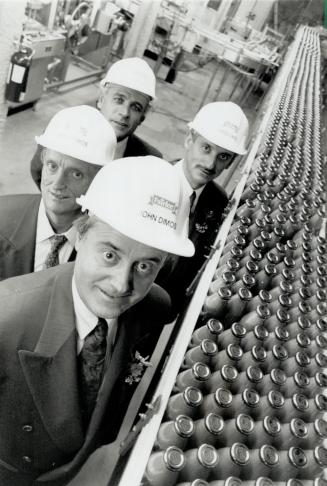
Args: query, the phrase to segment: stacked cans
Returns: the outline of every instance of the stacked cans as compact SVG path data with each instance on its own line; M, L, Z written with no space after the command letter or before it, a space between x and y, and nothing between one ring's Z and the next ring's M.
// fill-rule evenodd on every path
M323 418L327 408L326 384L327 314L326 284L327 278L327 240L319 234L325 214L325 183L320 146L320 60L319 37L307 27L302 34L294 64L244 190L212 282L166 409L144 477L143 485L160 486L238 486L322 486L327 483L322 477L323 468L327 467L327 450L322 443L327 435L327 421Z

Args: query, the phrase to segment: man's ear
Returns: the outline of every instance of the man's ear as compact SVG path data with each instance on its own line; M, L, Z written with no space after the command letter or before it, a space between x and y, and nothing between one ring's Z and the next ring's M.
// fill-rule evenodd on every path
M184 148L188 149L191 145L193 142L193 135L191 131L189 131L185 139L184 144Z
M101 109L103 104L104 96L102 93L97 100L96 104L96 108L100 110Z

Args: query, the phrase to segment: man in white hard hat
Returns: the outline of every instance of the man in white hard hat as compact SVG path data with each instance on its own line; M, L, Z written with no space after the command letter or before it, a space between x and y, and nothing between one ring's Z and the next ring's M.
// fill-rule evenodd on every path
M32 484L63 486L73 477L91 453L97 448L114 440L136 387L148 363L163 326L170 317L170 299L165 291L153 283L168 253L186 256L193 255L194 247L187 234L187 208L178 176L169 163L153 156L118 159L105 166L98 172L85 195L77 200L90 213L75 223L79 231L76 261L43 271L6 280L0 283L0 354L1 358L0 377L0 483L7 486L27 486ZM95 478L89 484L99 484Z
M115 132L118 142L115 155L115 159L123 157L153 155L161 157L161 153L149 144L134 134L138 126L144 121L151 102L155 97L156 78L152 70L145 60L134 57L120 60L113 64L108 71L104 79L100 82L101 92L97 105L100 111L111 124ZM41 165L40 157L38 148L31 162L31 174L38 187L40 187Z
M0 280L44 269L75 258L75 243L77 232L72 222L80 215L80 208L75 199L85 192L95 175L102 166L113 160L116 147L116 139L114 131L110 124L99 111L86 105L61 110L50 121L43 135L35 138L42 149L41 156L42 162L41 195L29 194L11 195L0 197Z
M231 102L215 102L204 105L188 125L189 131L185 140L185 154L183 159L177 162L174 166L181 178L185 192L190 202L190 221L189 236L196 248L194 257L190 259L179 258L169 262L158 277L158 283L164 287L172 297L175 308L179 310L185 301L185 292L204 262L216 237L228 199L225 190L213 181L230 166L238 155L246 154L246 144L248 133L248 120L239 106Z

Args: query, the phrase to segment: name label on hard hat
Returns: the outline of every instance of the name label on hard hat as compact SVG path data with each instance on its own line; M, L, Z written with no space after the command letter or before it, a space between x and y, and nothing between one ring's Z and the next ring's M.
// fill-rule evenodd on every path
M178 207L178 205L174 202L164 198L157 195L154 195L150 197L149 205L156 205L162 207L163 207L169 210L175 215L177 211Z
M162 217L163 216L158 216L157 214L148 212L149 211L144 210L141 214L143 218L149 219L159 224L162 224L176 230L176 222Z

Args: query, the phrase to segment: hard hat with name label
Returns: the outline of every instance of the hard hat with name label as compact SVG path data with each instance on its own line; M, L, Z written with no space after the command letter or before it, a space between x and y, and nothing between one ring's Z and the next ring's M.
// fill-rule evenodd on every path
M39 136L35 137L36 142L44 147L89 163L102 166L113 160L117 143L116 135L111 125L97 109L86 105L81 105L60 110L50 121L43 134Z
M156 79L154 73L145 60L135 57L133 58L128 58L117 61L110 67L105 77L100 84L103 88L107 84L115 84L136 90L147 95L153 99L155 98L155 93Z
M86 193L76 200L82 207L82 211L87 210L122 234L136 241L160 250L182 256L192 256L194 252L194 245L188 238L188 221L189 207L188 200L183 192L182 185L178 174L168 162L155 156L142 156L138 157L128 157L116 160L102 168L97 174L91 183Z
M243 111L239 106L232 102L214 102L203 106L196 115L193 121L188 124L189 127L212 143L232 152L242 155L246 153L246 143L248 135L249 127L248 121Z

